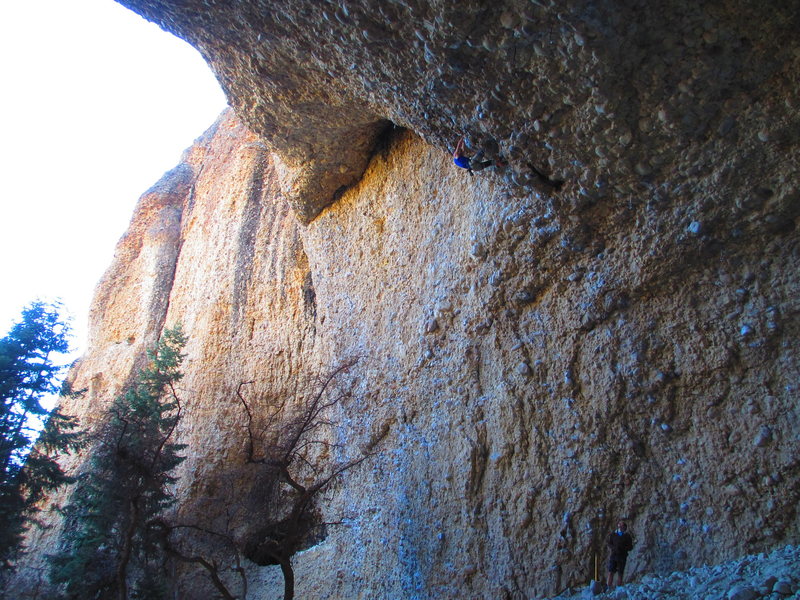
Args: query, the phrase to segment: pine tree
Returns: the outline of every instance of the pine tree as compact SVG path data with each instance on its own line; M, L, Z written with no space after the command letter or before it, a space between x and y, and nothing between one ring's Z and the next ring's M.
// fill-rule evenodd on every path
M166 330L154 350L148 353L150 364L140 372L135 384L112 403L108 420L101 429L88 470L81 475L65 512L66 523L61 537L59 554L51 557L51 582L61 585L67 598L84 599L129 598L129 589L150 589L154 569L161 569L159 538L160 529L154 526L156 519L175 502L168 488L176 479L170 474L184 459L179 453L186 446L170 441L180 419L182 407L175 387L182 377L180 366L184 356L181 351L187 341L181 327Z
M57 410L51 413L41 402L59 391L59 379L66 366L53 363L54 356L68 352L69 328L61 319L57 305L35 302L22 311L22 318L0 342L0 466L0 568L7 570L21 548L24 532L35 518L38 503L45 494L71 481L62 471L56 459L59 453L76 449L81 445L76 419L64 415Z

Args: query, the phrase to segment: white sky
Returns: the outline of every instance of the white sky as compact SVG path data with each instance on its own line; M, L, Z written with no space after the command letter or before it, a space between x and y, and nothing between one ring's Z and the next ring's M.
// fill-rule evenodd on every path
M61 299L73 321L75 349L84 350L88 309L95 286L112 259L115 244L126 229L138 197L179 161L182 152L215 121L226 105L225 98L206 63L192 47L111 0L0 0L0 245L0 336L4 335L26 305L35 299L50 300Z

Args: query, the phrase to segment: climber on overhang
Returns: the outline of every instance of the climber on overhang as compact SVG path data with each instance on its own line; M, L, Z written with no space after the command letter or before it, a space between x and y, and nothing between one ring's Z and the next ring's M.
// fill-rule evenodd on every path
M471 176L474 171L479 171L494 164L498 167L503 167L508 164L500 158L494 161L490 160L482 161L484 150L480 150L476 155L471 158L467 157L465 153L466 148L464 136L457 143L453 156L453 160L456 166L468 170ZM549 178L528 161L526 164L532 174L542 183L553 188L556 191L560 190L564 182L560 180Z
M494 164L494 161L489 160L485 161L480 160L483 155L483 149L470 159L465 153L466 147L463 136L457 143L453 156L454 165L467 170L472 176L474 171L479 171ZM504 163L497 161L497 166L503 166Z

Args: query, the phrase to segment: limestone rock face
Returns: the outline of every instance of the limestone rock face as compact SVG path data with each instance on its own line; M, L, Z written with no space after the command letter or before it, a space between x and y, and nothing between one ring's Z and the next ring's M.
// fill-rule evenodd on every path
M180 469L178 517L217 524L245 522L259 499L259 480L244 465L243 414L236 395L238 384L251 380L258 411L270 410L260 399L293 392L308 376L357 356L355 397L341 406L328 433L342 461L380 437L380 453L336 482L319 506L329 527L323 540L294 557L298 598L535 598L590 581L605 558L605 535L625 515L637 542L627 567L631 577L723 560L799 540L800 418L798 411L798 218L800 207L797 83L800 71L795 3L773 3L767 13L751 3L519 2L179 2L130 0L125 3L200 47L222 81L241 120L229 113L188 151L184 162L144 196L94 303L91 349L72 375L90 393L71 409L91 422L126 383L163 325L181 321L190 337L183 387L187 407L179 434L190 456ZM473 149L509 161L471 176L455 167L444 149L463 133ZM246 564L250 599L275 598L281 588L279 569ZM214 593L203 573L184 569L175 575L179 598L209 597ZM558 191L537 173L566 181ZM46 535L35 547L48 551Z
M693 233L678 200L632 205L608 199L586 204L553 197L514 199L493 176L472 177L451 167L448 157L409 132L392 130L359 182L305 228L296 221L280 192L273 158L256 136L228 114L186 154L186 161L143 197L94 302L92 348L73 373L75 384L91 391L72 411L91 421L125 383L161 327L181 320L190 336L182 390L186 409L179 436L189 446L178 486L180 520L224 525L233 513L246 517L258 502L259 479L244 464L244 419L235 389L248 380L260 394L291 392L310 374L355 356L356 395L336 413L330 439L342 445L335 459L345 459L385 432L377 455L335 484L319 507L330 526L323 541L295 557L298 597L351 598L539 597L592 579L595 554L604 559L604 536L620 514L628 517L636 539L629 575L709 563L798 539L798 533L797 294L797 235L794 227L775 228L769 217L780 203L780 191L752 210L735 235ZM282 587L279 568L247 565L250 598L274 598ZM213 594L203 572L184 571L176 581L181 598ZM52 542L42 537L34 546L45 552Z

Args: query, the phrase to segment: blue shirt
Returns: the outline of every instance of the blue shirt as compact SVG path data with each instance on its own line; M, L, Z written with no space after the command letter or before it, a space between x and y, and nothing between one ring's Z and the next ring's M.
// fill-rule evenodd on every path
M454 162L456 166L466 169L470 169L470 159L465 156L461 156L453 158Z

